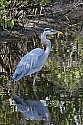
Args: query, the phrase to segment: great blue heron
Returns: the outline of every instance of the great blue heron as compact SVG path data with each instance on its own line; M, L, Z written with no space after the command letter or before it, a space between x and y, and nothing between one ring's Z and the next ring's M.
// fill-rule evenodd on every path
M50 40L46 38L47 35L56 34L58 32L58 34L62 34L62 32L57 31L52 30L54 29L49 28L45 28L43 33L41 39L46 46L46 50L44 52L44 50L40 48L36 48L31 51L24 56L21 60L17 66L15 71L13 75L13 80L16 81L17 81L24 76L32 74L36 74L34 76L33 85L33 89L35 85L35 80L37 76L37 73L41 70L45 63L49 54L51 49L51 45Z

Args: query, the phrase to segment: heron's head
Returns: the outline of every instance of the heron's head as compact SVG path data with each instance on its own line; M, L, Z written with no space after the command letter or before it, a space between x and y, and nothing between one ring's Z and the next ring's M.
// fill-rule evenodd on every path
M45 28L41 38L44 44L46 45L50 45L50 41L49 38L46 37L49 35L57 35L58 33L58 38L60 34L64 34L62 32L53 30L54 29L49 28Z
M63 33L59 31L56 31L50 28L45 28L43 33L46 35L54 35L58 34L58 37L61 33L62 36Z

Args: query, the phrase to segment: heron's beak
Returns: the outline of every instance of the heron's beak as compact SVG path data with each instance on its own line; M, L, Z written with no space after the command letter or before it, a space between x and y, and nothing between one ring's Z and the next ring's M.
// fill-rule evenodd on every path
M55 35L58 33L62 35L63 33L59 31L56 31L52 33Z
M62 35L64 33L60 32L58 33Z

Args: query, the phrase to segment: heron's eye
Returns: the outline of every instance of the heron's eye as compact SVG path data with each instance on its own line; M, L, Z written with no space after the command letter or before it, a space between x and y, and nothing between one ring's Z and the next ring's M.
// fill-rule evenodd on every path
M51 28L51 32L54 32L53 28L52 30Z

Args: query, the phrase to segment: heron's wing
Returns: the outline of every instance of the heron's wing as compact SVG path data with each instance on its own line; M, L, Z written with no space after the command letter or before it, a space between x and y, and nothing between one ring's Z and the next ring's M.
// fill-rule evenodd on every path
M16 82L17 81L22 77L25 75L34 73L37 69L34 67L37 67L38 60L44 53L44 52L41 48L37 48L31 51L23 57L17 66L13 76L13 78Z

